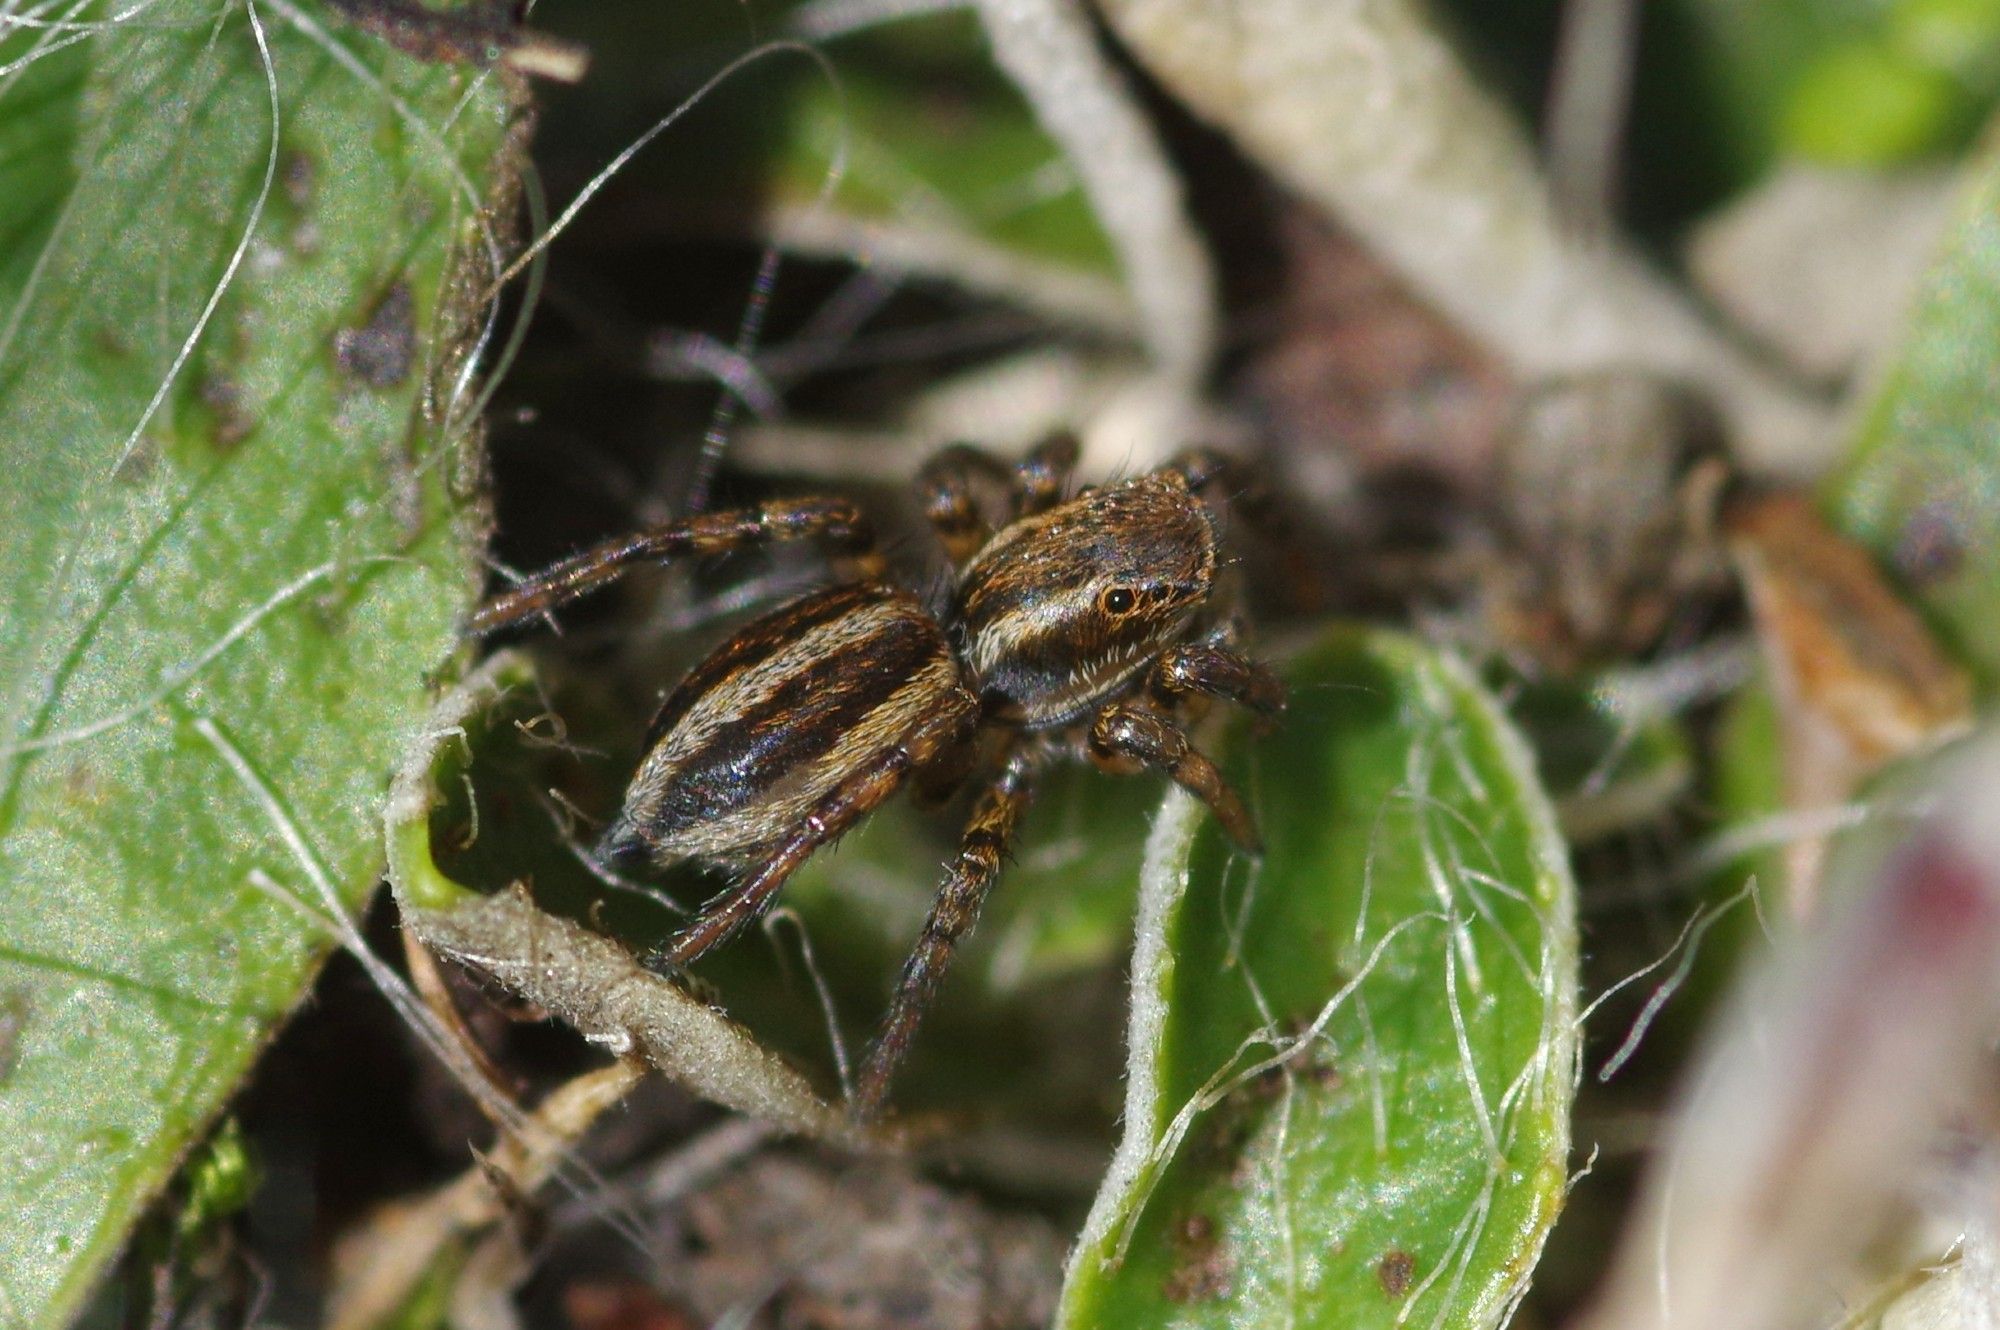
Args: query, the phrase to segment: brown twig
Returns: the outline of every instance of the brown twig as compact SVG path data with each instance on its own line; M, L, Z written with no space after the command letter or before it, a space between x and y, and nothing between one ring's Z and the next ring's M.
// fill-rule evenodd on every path
M513 1101L515 1090L467 1026L431 953L414 932L406 930L401 934L406 962L412 984L434 1015L459 1044L471 1064L503 1103ZM503 1128L507 1125L495 1112L491 1101L475 1095L483 1114Z
M448 1245L502 1219L518 1198L539 1189L601 1113L620 1102L645 1075L644 1064L627 1059L579 1076L550 1094L517 1132L454 1181L417 1200L390 1204L340 1245L334 1256L334 1282L327 1325L354 1330L384 1322L429 1272ZM494 1186L495 1176L508 1180L504 1187Z

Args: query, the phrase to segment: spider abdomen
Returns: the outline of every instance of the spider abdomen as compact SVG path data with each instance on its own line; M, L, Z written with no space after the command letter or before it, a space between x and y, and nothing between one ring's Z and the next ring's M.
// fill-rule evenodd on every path
M927 762L943 736L970 727L977 705L960 683L960 670L942 628L909 593L876 583L854 583L810 594L747 625L695 667L663 704L647 737L648 750L629 788L622 812L607 833L603 847L611 852L640 850L660 864L691 858L730 863L745 860L792 834L843 784L889 760L903 770Z

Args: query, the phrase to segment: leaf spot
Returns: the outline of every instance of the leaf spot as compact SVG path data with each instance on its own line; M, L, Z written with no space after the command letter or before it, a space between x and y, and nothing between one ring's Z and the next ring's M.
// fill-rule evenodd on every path
M334 337L335 358L344 374L370 388L387 391L407 379L412 366L416 338L413 295L407 282L398 281L389 289L361 327L340 330Z
M210 413L211 421L208 438L218 453L227 454L234 451L256 428L256 421L243 407L243 393L238 383L227 375L211 372L202 377L198 390L201 401Z
M1407 1252L1400 1250L1392 1250L1381 1259L1376 1268L1377 1278L1388 1297L1399 1299L1407 1293L1411 1285L1415 1268L1414 1258Z
M1232 1291L1235 1272L1235 1263L1221 1245L1214 1220L1204 1213L1192 1213L1175 1222L1170 1239L1174 1264L1162 1283L1162 1295L1170 1301L1181 1304L1220 1299Z
M18 987L0 991L0 1083L10 1077L18 1061L20 1043L32 1013L31 998L26 990Z
M1940 498L1921 504L1905 518L1897 534L1891 557L1892 564L1903 579L1918 589L1927 589L1950 580L1964 565L1967 540L1961 502L1954 498Z

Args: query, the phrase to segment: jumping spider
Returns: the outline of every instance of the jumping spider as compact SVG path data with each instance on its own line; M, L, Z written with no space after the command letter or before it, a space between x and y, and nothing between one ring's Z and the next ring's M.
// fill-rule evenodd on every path
M733 871L738 879L646 961L659 968L684 968L758 915L798 867L915 776L920 793L939 798L978 773L982 786L945 879L858 1078L853 1110L865 1119L881 1112L892 1075L939 984L956 941L972 927L1029 803L1038 772L1053 760L1086 758L1114 774L1160 769L1207 804L1236 843L1254 854L1259 845L1248 811L1209 758L1191 746L1182 726L1211 697L1273 715L1285 706L1280 681L1236 649L1234 622L1214 612L1219 529L1203 496L1223 487L1243 493L1238 465L1209 451L1190 451L1158 472L1062 498L1077 453L1073 441L1053 440L1012 468L967 447L948 449L923 470L918 489L956 574L948 608L935 615L912 592L863 573L792 602L745 626L695 667L658 710L622 809L598 846L604 856L641 855L660 867L688 859ZM856 507L843 499L807 498L687 518L582 551L480 606L469 630L482 635L537 616L611 582L638 563L806 538L825 540L872 572L872 536ZM993 530L975 501L982 486L1010 490L1006 522Z

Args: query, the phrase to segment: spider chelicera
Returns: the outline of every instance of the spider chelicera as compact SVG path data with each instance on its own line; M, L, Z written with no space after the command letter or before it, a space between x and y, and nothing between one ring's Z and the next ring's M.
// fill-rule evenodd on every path
M853 1110L864 1119L880 1114L894 1073L961 937L971 929L1030 801L1038 773L1052 761L1085 758L1114 774L1159 769L1206 803L1233 841L1254 854L1258 839L1243 802L1183 728L1210 697L1272 715L1285 706L1277 678L1237 649L1235 621L1215 609L1219 524L1207 501L1221 491L1246 492L1238 463L1207 450L1191 450L1158 471L1063 498L1077 453L1074 441L1058 438L1011 467L968 447L949 448L923 470L918 489L955 572L948 606L934 613L910 590L863 575L806 595L746 625L691 670L655 716L622 809L600 841L599 853L668 865L689 859L731 871L734 882L648 959L656 967L683 968L760 915L795 869L910 780L936 798L972 779L979 785L967 826L855 1085ZM872 536L856 506L842 499L806 498L686 518L582 551L481 605L468 626L481 635L533 618L609 583L637 564L814 537L871 566ZM992 527L978 501L1005 491L1005 521Z

